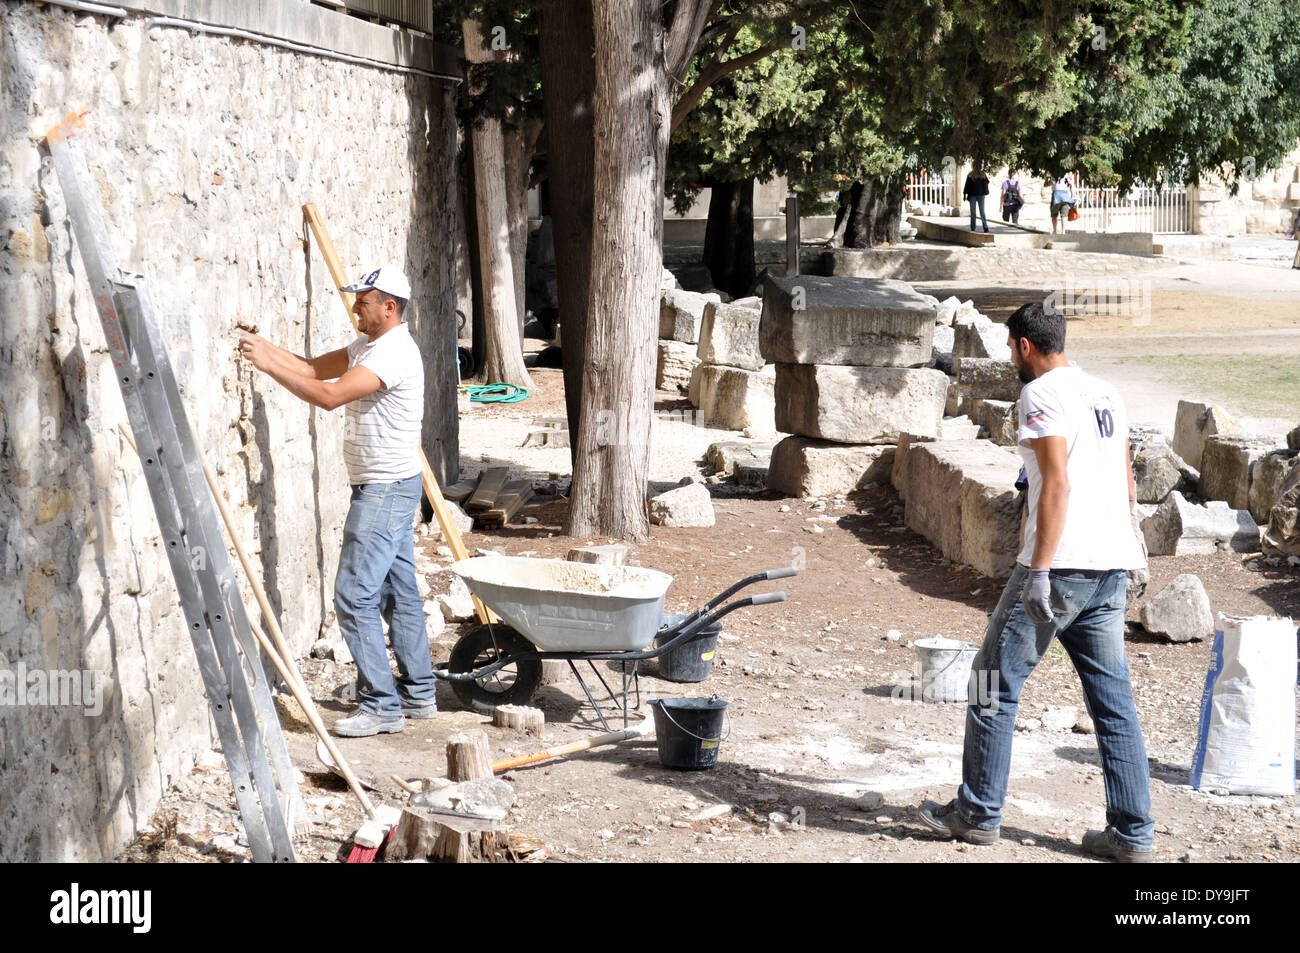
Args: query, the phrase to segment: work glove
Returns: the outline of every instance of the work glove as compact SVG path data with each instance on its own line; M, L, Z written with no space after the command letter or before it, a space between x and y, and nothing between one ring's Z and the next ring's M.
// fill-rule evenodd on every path
M1021 599L1025 613L1032 622L1039 624L1050 622L1053 618L1050 602L1050 587L1049 570L1032 570L1022 590Z

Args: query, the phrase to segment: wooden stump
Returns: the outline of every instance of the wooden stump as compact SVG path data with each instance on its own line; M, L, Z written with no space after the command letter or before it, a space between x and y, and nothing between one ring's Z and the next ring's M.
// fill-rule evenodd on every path
M417 807L406 807L403 812L384 851L384 862L401 862L409 860L430 860L438 862L464 863L479 859L494 859L496 836L496 824L440 813L436 813Z
M451 781L456 782L493 777L491 757L487 735L480 728L453 734L448 738L446 750L448 767L447 776Z
M493 715L493 722L495 726L532 735L540 740L543 736L544 728L544 713L538 708L516 705L503 705L496 708Z

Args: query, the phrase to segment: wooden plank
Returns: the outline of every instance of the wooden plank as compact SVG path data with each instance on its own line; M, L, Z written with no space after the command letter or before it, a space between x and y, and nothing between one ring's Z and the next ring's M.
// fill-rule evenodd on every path
M479 522L486 528L500 528L508 524L510 520L531 497L533 493L531 481L514 481L497 497L494 507L478 515Z
M443 494L445 499L458 503L463 503L465 499L471 496L479 483L479 475L470 479L462 480L445 488Z
M474 492L464 503L464 510L471 515L476 515L484 512L492 508L497 497L503 490L507 482L509 471L508 467L493 467L488 469L481 475L478 486Z

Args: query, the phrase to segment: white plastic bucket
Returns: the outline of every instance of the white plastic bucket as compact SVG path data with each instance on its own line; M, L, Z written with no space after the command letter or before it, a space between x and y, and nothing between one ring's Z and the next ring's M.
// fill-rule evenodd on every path
M917 640L914 644L919 658L919 682L916 695L926 702L964 702L968 700L971 666L977 651L977 646L961 641L939 637Z

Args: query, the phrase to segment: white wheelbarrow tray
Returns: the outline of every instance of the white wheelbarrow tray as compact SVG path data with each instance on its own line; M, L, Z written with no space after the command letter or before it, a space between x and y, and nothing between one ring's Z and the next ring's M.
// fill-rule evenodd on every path
M481 556L458 561L450 567L479 599L543 652L588 652L639 651L649 646L661 626L664 597L673 577L661 572L641 567L593 565L555 559L497 556Z

